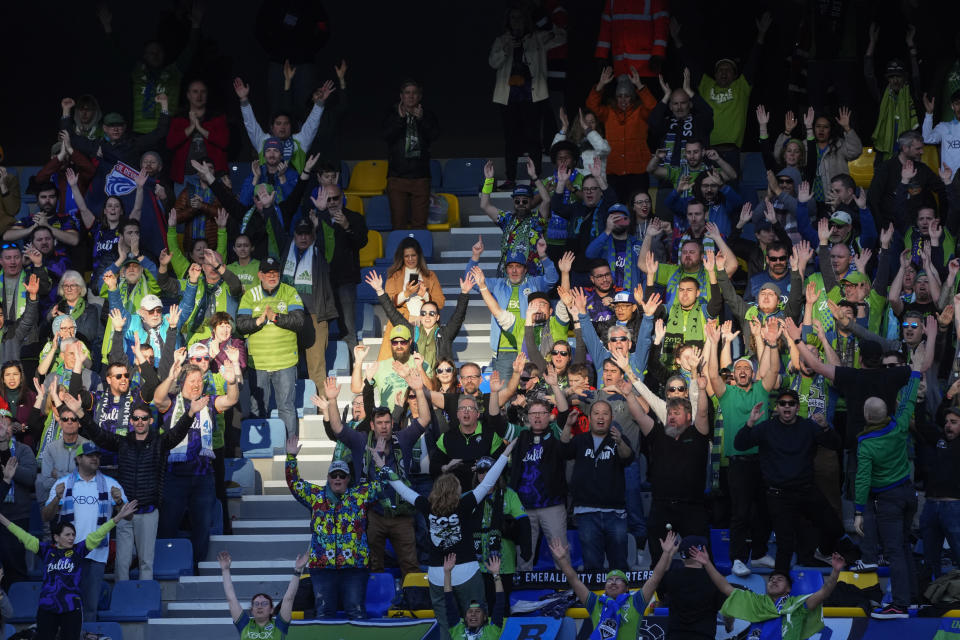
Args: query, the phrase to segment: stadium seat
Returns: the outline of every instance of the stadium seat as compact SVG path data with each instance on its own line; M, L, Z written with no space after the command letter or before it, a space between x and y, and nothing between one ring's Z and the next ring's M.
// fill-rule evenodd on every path
M743 578L731 574L726 578L730 584L742 586L755 593L760 594L766 594L766 580L761 575L753 574Z
M161 617L162 613L161 588L159 583L153 580L130 580L117 582L114 587L111 602L111 609L104 611L100 611L98 615L99 620L110 622L145 622L150 618Z
M7 596L13 608L14 615L6 620L6 622L18 624L23 623L31 623L35 621L42 582L16 582L11 585L8 591Z
M460 226L460 210L458 197L452 194L446 193L439 193L435 195L443 198L447 201L448 209L448 213L447 222L427 225L428 230L433 231L449 231L450 228Z
M852 585L862 590L868 589L879 585L879 577L877 572L868 572L864 573L848 571L841 571L839 575L838 581Z
M366 245L359 250L359 265L362 267L372 267L377 259L383 256L383 241L382 236L379 231L371 230L368 233L368 240Z
M729 555L730 543L730 533L728 529L711 529L711 550L714 564L720 573L724 575L730 574L732 567L732 562Z
M431 191L436 192L441 188L443 181L443 172L442 167L439 161L435 159L431 159L430 163L431 181Z
M422 590L425 594L429 589L429 582L426 573L408 573L403 577L402 586L403 590L412 589ZM434 617L434 611L431 609L417 609L413 610L402 610L403 617L411 617L421 619Z
M225 481L228 485L232 482L238 486L227 486L226 491L227 497L240 497L244 495L252 495L256 493L256 473L252 462L243 458L225 458Z
M794 570L790 573L793 583L791 595L803 595L813 593L818 590L823 586L823 576L819 571L812 569L801 569Z
M82 625L83 632L96 634L99 636L113 640L123 640L122 626L115 622L87 622Z
M763 159L762 154L758 152L746 152L741 155L741 174L740 183L742 187L755 191L759 190L763 190L767 188L767 181L766 168Z
M37 202L36 194L26 192L31 187L31 178L35 177L43 167L40 166L23 166L18 168L18 178L21 190L21 202L24 204L32 204Z
M860 156L856 159L848 163L849 173L859 187L866 189L870 187L874 173L874 149L871 147L864 147Z
M364 199L355 195L347 195L345 207L349 210L353 211L362 215L365 215Z
M425 259L429 263L433 258L433 240L432 235L428 230L418 229L410 230L396 230L391 232L386 241L382 258L376 263L385 266L389 266L393 263L393 259L398 247L403 240L408 237L412 237L416 239L420 245Z
M553 589L527 589L523 590L515 590L510 593L509 600L509 605L511 609L518 601L537 601L546 596L557 593L557 591Z
M351 169L349 164L345 161L341 161L341 166L339 180L339 186L344 190L346 189L346 185L348 185L351 174Z
M356 299L359 304L377 304L378 300L376 295L372 288L366 284L365 279L368 272L375 271L377 272L385 279L386 268L381 268L370 266L361 269L361 282L358 286Z
M446 193L465 196L470 195L476 196L479 192L483 182L483 167L486 161L479 158L461 158L457 159L449 159L444 166L443 174L442 191Z
M275 418L265 419L251 418L242 421L240 445L243 452L244 458L272 458L276 450L283 451L285 447L286 431L283 422Z
M369 161L360 161L353 167L346 192L358 196L372 196L382 194L386 187L388 164L386 160L373 160Z
M384 195L378 195L365 199L364 205L364 216L368 229L382 231L389 231L393 229L391 218L391 212L388 198Z
M155 546L154 571L154 580L176 580L181 576L194 575L193 566L193 550L191 540L177 538L175 539L157 539Z
M3 636L4 640L6 640L16 633L16 628L9 624L4 624L3 629Z
M316 408L311 401L312 396L317 392L315 384L311 379L298 379L296 382L295 396L294 400L298 418L302 418L305 415L314 415L317 413ZM279 414L274 403L271 399L270 407L271 409L270 418L278 418Z
M231 163L228 170L229 175L233 190L238 194L242 185L242 184L251 173L251 164L248 162L240 162L238 163Z
M368 616L373 618L384 617L389 609L396 594L395 587L394 576L389 573L370 573L366 597L366 607Z
M940 165L939 145L925 144L923 150L922 161L933 171L935 175L939 175Z

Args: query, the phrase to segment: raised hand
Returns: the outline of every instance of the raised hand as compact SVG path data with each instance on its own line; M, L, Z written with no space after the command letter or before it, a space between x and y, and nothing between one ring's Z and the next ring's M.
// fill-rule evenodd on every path
M366 274L365 281L374 291L378 296L383 293L383 280L379 273L374 270L371 270Z
M939 171L940 176L945 185L949 185L951 183L953 176L953 170L949 167L945 165L942 165Z
M662 318L658 318L655 322L654 329L654 343L658 345L662 343L666 335L666 329L665 324Z
M803 181L800 186L798 192L798 202L805 203L810 201L812 197L812 192L810 183L806 181Z
M603 68L600 78L597 85L598 91L602 91L603 88L613 80L614 75L613 68L609 66Z
M575 258L575 253L567 250L559 260L557 265L561 273L568 273L572 268Z
M837 123L846 131L850 129L850 125L851 111L849 108L841 106L838 110L838 115L836 118Z
M236 77L233 82L233 86L236 94L240 101L244 102L248 101L249 93L249 85L243 83L242 78Z
M652 293L647 299L641 302L642 307L645 315L653 317L660 306L662 301L659 293Z
M825 217L819 220L817 229L820 245L825 245L829 244L830 233L829 220Z
M491 376L489 382L490 394L499 393L503 388L503 383L500 376L499 372L494 371Z
M457 563L457 558L456 553L450 553L445 556L443 562L443 569L446 574L452 572Z
M484 250L484 246L481 235L478 235L478 240L472 247L472 257L474 261L479 261L480 257L481 257Z
M645 257L645 272L654 276L656 276L658 269L659 264L655 255L653 251L648 251Z
M711 250L706 250L703 254L702 260L707 273L713 272L715 268L715 251Z
M761 104L756 107L756 116L758 123L761 127L766 127L770 120L770 114L766 110L764 105Z
M931 97L924 91L922 98L923 103L925 110L926 114L933 114L935 109L935 99Z
M168 323L171 328L175 328L178 326L181 315L181 310L178 304L174 304L169 308L168 315Z
M108 291L114 291L117 286L117 277L115 272L111 271L107 271L103 274L102 279L104 284L107 288Z
M815 113L812 106L808 108L808 109L803 118L805 128L808 130L812 129L815 118Z
M538 178L536 169L535 164L532 158L528 156L527 158L526 167L529 178L535 183Z
M763 417L765 408L764 403L758 402L751 410L749 418L752 423L755 424Z
M494 164L492 160L488 160L485 164L483 170L485 179L493 179L495 176L495 169Z
M470 275L472 277L478 288L482 289L485 285L485 276L481 268L477 264L471 268Z
M908 159L903 161L901 172L901 180L903 184L909 184L918 173L913 161Z
M789 135L796 127L798 122L794 113L791 109L785 113L784 124L784 131Z
M287 454L296 457L301 449L301 445L299 443L298 435L295 433L293 433L288 435L285 445L285 450Z

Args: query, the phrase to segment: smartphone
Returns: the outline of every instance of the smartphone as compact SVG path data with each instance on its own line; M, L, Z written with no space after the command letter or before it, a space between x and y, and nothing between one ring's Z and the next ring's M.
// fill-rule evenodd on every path
M419 280L418 274L414 273L411 273L409 277L409 283L412 284L417 283Z

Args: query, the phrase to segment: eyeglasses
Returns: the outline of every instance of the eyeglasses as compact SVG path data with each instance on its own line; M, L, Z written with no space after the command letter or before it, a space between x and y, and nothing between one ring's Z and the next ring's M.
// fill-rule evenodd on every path
M789 178L781 178L777 180L779 184L792 184L793 180Z
M651 201L647 200L636 200L631 203L635 206L643 205L647 205L651 204Z
M787 258L786 254L782 256L768 256L767 259L768 262L786 262L788 258Z
M901 363L897 362L893 362L889 363L883 363L882 366L884 368L894 368L903 366Z
M272 605L269 601L263 600L257 600L259 601L254 601L251 603L253 607L271 607Z
M346 479L349 475L339 471L328 474L328 478L338 480Z
M147 415L133 415L135 416L131 416L131 421L149 421L151 420L151 416Z
M565 351L551 350L550 354L554 356L556 356L569 357L570 353L569 351Z
M408 344L409 340L403 339L401 338L391 339L391 344L394 345L404 345Z
M590 276L592 280L593 279L598 279L611 278L613 273L609 272L604 272L606 273L595 274Z
M67 416L62 416L60 420L61 422L70 423L75 423L79 422L79 419L75 417Z
M76 329L75 325L66 325L62 324L59 328L60 331L67 331L74 330Z
M780 400L779 402L778 400L778 405L782 407L792 407L798 405L797 401L793 400Z
M124 379L129 379L131 374L127 373L118 373L117 374L113 374L110 376L117 380Z
M595 192L600 190L600 188L595 186L591 187L586 187L586 186L581 189L584 192Z
M547 411L542 410L538 411L528 411L528 415L546 415L550 412Z
M668 386L667 389L668 392L682 392L686 391L686 387L684 386Z
M207 361L211 360L211 358L208 354L207 356L194 356L189 359L193 362L200 362Z
M454 371L453 367L437 367L436 370L437 373L451 373Z
M420 312L420 316L426 316L435 317L439 315L437 311L429 310L421 310Z
M906 322L906 321L902 323L902 327L905 328L917 328L920 326L918 322L915 321L911 322Z
M60 286L64 289L79 289L81 285L74 283L64 283Z
M614 336L609 338L610 343L611 342L627 342L631 339L625 336Z
M473 406L462 406L458 407L458 412L460 411L473 412L478 412L477 408Z
M341 197L337 196L332 196L334 197L328 197L327 200L328 203L334 203L339 201Z

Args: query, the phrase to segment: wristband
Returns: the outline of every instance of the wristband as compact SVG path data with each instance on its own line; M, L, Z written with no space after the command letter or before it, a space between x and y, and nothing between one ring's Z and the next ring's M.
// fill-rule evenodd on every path
M489 195L493 192L494 184L494 178L486 178L484 181L483 186L481 190L481 193Z
M801 339L795 339L794 342L794 344L799 345L801 343Z
M295 567L293 571L292 570L292 575L298 578L302 578L302 570L298 571Z

